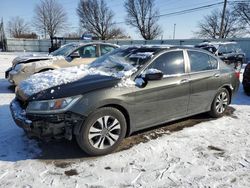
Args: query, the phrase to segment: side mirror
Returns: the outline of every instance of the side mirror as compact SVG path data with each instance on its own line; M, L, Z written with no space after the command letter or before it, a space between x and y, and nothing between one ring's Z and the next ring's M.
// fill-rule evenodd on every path
M218 52L218 56L222 56L224 54L222 52Z
M80 56L78 52L74 52L68 56L72 58L71 59L77 58L81 57Z
M156 69L149 69L145 72L144 77L146 80L161 80L163 77L163 73L160 71Z

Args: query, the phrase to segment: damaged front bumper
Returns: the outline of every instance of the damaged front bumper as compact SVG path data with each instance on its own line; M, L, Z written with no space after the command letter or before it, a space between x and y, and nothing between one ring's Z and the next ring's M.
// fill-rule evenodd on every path
M16 99L15 99L11 102L10 107L11 113L15 123L27 133L29 137L42 139L43 140L56 139L65 138L71 141L73 134L79 134L80 128L85 118L77 114L70 112L63 113L59 114L26 114L25 110L22 106L20 101Z
M5 79L8 79L9 75L9 73L12 69L12 67L11 67L5 71Z

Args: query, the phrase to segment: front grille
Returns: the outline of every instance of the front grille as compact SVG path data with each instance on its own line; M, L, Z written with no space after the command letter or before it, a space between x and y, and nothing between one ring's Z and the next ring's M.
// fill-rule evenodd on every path
M54 123L59 123L65 120L65 115L63 114L50 115L34 114L30 115L32 114L27 114L27 117L32 121L42 121Z

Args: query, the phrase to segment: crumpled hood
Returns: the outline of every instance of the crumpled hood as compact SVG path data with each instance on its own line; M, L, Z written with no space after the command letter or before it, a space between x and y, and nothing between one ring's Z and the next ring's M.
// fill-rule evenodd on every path
M14 67L18 64L24 63L28 63L36 61L45 60L51 59L54 57L47 54L27 54L25 55L16 57L12 62L12 67Z

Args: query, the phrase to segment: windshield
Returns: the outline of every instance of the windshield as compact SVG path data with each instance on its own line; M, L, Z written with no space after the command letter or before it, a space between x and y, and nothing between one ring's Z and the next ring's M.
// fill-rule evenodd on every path
M116 74L120 72L128 72L132 73L130 75L134 73L150 59L153 55L153 54L156 50L155 48L153 49L147 48L149 49L144 48L144 49L136 47L129 47L127 48L119 48L97 59L88 66L91 68L95 68L101 71L103 71L109 73L114 73Z
M238 53L242 52L241 49L238 44L234 43L230 43L232 44L224 44L219 46L218 53L224 54L231 53Z
M55 56L66 56L72 52L75 48L79 46L79 45L74 43L70 43L70 44L63 45L63 46L53 52L50 53L50 55Z

